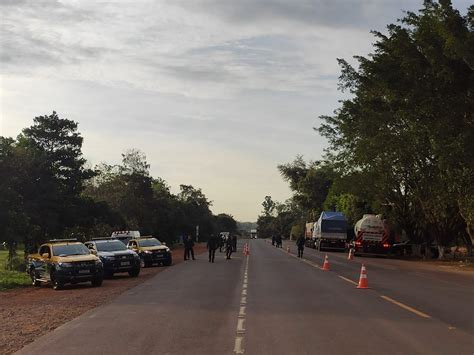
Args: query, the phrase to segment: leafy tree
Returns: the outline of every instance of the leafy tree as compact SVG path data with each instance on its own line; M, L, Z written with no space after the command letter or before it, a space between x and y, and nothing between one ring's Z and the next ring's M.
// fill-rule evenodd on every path
M54 110L50 116L39 116L34 118L34 123L31 127L23 129L23 134L20 138L25 144L40 151L44 152L48 160L49 167L56 177L64 193L75 196L83 190L83 181L93 176L93 172L85 167L86 160L82 157L82 147L83 139L79 132L77 132L78 124L72 120L61 119Z
M222 213L221 213L214 217L215 228L214 228L216 232L223 232L223 231L232 233L236 233L237 231L237 223L233 217L233 216L228 214Z
M473 75L472 48L467 45L472 42L472 26L468 26L469 21L453 9L449 1L444 0L437 3L425 0L423 9L417 14L409 12L397 25L388 25L388 35L376 32L375 53L369 58L357 57L360 69L356 70L343 60L339 60L342 70L340 87L351 92L354 97L344 101L334 116L321 117L325 122L319 129L320 133L329 139L331 151L328 156L341 173L360 172L372 176L374 189L374 206L391 206L391 213L411 239L417 239L421 235L427 242L434 237L441 249L452 242L462 224L458 207L463 201L459 193L471 174L459 174L466 169L472 170L472 132L473 114L472 85Z

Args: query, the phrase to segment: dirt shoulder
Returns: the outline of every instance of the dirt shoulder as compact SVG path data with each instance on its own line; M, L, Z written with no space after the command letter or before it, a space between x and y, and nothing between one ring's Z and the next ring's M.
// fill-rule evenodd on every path
M56 291L46 285L38 288L29 287L0 292L0 350L0 354L10 354L20 349L29 343L89 310L98 306L109 302L125 291L140 284L166 269L165 267L151 267L142 269L138 278L131 278L126 274L120 274L111 279L104 280L103 286L96 288L91 287L89 283L74 285L68 285L64 290ZM173 252L173 264L183 263L183 248L175 248ZM204 253L206 246L198 243L195 247L195 254Z

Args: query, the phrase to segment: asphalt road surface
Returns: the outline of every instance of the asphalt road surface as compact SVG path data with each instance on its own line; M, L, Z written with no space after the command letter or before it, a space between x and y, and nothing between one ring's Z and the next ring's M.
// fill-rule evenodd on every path
M226 260L218 251L215 264L208 263L206 254L202 254L194 261L190 261L171 267L139 286L124 293L113 302L90 311L37 340L17 353L22 354L233 354L237 353L256 354L474 354L474 328L473 321L474 277L469 273L463 275L438 271L411 263L393 260L358 258L349 262L343 254L329 253L330 271L320 270L325 254L305 248L304 260L294 257L294 244L289 244L291 250L277 249L264 240L251 240L249 257L242 256L242 242L232 260ZM367 267L370 290L359 290L354 285L358 278L362 260Z

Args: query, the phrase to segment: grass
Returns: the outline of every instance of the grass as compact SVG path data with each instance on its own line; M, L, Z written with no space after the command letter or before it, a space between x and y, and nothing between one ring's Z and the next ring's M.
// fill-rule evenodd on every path
M2 291L19 287L29 286L31 283L30 279L26 273L17 271L11 271L5 270L5 266L8 256L8 252L4 250L0 250L0 291Z

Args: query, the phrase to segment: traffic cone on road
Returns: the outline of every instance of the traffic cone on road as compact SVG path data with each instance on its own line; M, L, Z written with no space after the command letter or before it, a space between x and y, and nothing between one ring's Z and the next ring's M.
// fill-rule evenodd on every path
M355 249L351 248L350 247L348 256L347 260L353 260L354 258L354 250Z
M286 249L287 253L290 253L290 248L288 245Z
M326 253L325 258L322 269L324 271L329 271L329 262L327 254Z
M361 270L359 281L357 288L360 289L369 289L367 276L365 265L363 264L362 263Z

